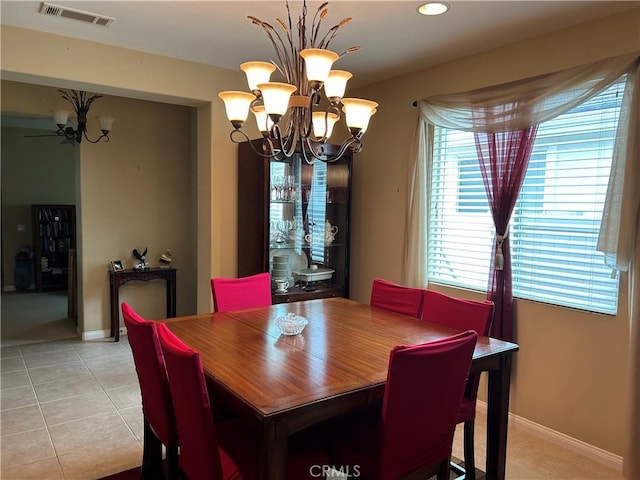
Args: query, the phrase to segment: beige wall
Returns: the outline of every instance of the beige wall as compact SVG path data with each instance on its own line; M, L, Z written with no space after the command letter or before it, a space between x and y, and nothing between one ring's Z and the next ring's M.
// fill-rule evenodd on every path
M412 136L417 120L417 112L411 102L436 94L464 91L557 70L607 57L640 50L640 10L626 13L411 74L359 90L355 95L376 100L380 106L365 137L363 152L355 159L352 252L352 297L362 301L368 300L372 280L376 275L401 282L403 240L407 199L407 166ZM622 280L618 316L597 315L525 301L517 301L517 340L522 350L516 355L510 411L518 415L619 455L624 451L625 409L628 335L626 281ZM444 289L453 294L474 297L473 293Z
M365 138L365 146L354 162L354 183L351 296L367 302L374 275L400 281L409 146L417 115L410 102L433 94L466 90L554 70L639 49L638 15L625 14L458 61L362 89L357 95L376 100L381 104ZM228 140L229 128L216 95L219 90L245 87L240 73L3 26L2 31L2 78L61 86L96 86L99 92L139 98L151 98L197 106L196 177L192 185L197 185L195 283L198 312L211 308L208 280L212 273L231 275L235 274L236 238L235 147ZM624 407L627 343L625 297L621 296L621 310L617 318L588 314L521 301L517 303L519 346L514 372L512 412L619 455L623 451ZM102 326L106 329L104 304L107 286L99 287L97 278L91 281L92 297L85 300L91 311L102 312ZM95 213L83 211L83 219ZM96 171L88 175L97 182ZM114 140L118 131L117 122L114 126ZM110 211L115 217L122 212Z

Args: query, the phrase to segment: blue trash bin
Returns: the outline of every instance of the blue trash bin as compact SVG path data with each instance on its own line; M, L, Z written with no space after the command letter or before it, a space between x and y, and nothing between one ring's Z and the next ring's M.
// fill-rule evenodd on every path
M30 248L23 247L18 250L15 256L14 287L19 291L23 291L28 289L32 282L33 274L33 254Z

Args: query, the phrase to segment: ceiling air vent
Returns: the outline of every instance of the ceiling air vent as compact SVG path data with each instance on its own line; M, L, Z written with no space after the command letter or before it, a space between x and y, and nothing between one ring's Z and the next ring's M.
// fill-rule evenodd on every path
M49 3L43 2L39 11L40 14L46 15L62 17L81 21L94 24L109 27L115 20L115 18L110 17L89 12Z

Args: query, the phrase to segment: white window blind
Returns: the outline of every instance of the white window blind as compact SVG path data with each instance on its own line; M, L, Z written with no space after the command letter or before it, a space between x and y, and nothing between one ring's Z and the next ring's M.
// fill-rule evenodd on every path
M325 259L324 237L325 233L326 204L327 180L327 165L325 162L315 161L312 166L313 171L310 200L308 208L308 214L309 230L312 235L311 254L311 262L324 263Z
M523 185L510 222L509 231L512 258L513 294L517 297L602 313L615 314L617 310L618 280L604 263L603 255L595 250L611 166L613 148L623 88L623 84L619 83L575 109L540 125ZM430 281L486 291L487 287L494 230L476 152L473 134L436 127L435 132L429 219L428 272Z

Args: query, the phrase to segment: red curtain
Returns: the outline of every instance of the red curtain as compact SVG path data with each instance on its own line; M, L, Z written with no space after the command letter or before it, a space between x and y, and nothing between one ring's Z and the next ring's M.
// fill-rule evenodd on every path
M508 227L509 221L523 182L537 130L537 125L520 130L507 132L474 133L480 167L496 231L496 235L492 253L494 261L489 278L487 296L496 305L490 335L506 341L513 341L513 305L511 260L509 244Z

